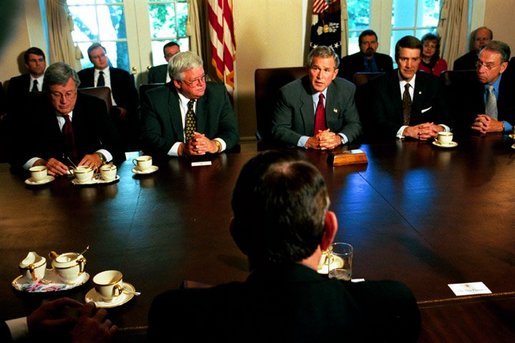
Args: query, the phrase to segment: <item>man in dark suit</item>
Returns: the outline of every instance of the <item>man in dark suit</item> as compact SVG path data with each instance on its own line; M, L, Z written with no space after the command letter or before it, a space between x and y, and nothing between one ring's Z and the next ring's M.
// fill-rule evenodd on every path
M166 83L172 81L168 73L168 63L171 58L180 51L180 47L177 42L171 41L164 45L163 49L164 57L167 63L150 68L148 72L148 84L161 83Z
M338 75L345 78L350 81L353 81L353 75L357 72L389 72L393 70L393 62L391 57L385 54L376 52L379 44L376 33L372 30L364 30L359 36L359 45L360 51L354 54L343 57L341 61Z
M454 61L453 70L472 70L476 69L476 65L478 58L479 51L490 42L493 38L493 31L488 28L484 26L478 28L471 33L470 40L470 51Z
M425 140L436 137L437 133L441 131L450 131L449 112L442 84L439 78L424 72L417 72L421 60L422 44L418 39L412 36L405 36L398 41L395 48L395 58L399 67L393 71L370 81L371 112L374 116L372 129L376 138L386 139L403 138L409 137L414 139Z
M180 52L170 60L169 69L172 81L165 86L152 89L143 94L142 105L142 140L144 150L163 156L203 155L207 153L216 154L235 147L239 140L236 118L224 86L220 84L206 83L203 63L199 56L191 52Z
M131 150L138 147L138 143L134 141L137 136L138 116L138 94L135 85L133 76L123 69L116 68L109 66L109 61L104 47L98 43L94 43L88 49L88 55L90 60L94 67L84 69L78 72L81 83L80 88L106 86L111 89L112 95L113 109L111 113L124 142L125 149Z
M112 324L110 320L106 318L108 312L104 309L97 309L93 302L83 304L70 298L63 297L43 303L27 317L18 318L0 322L0 342L13 342L17 341L22 342L51 341L62 342L109 342L117 330L117 326Z
M467 132L471 131L481 134L500 132L511 133L515 124L515 75L507 70L511 52L509 46L503 42L497 41L491 41L480 52L476 70L477 79L471 82L461 85L458 90L459 92L458 105L456 110L460 112L461 129ZM490 95L489 90L490 86L492 89L491 101L489 102Z
M308 56L308 75L298 80L291 82L280 89L279 100L275 107L272 130L272 134L275 140L286 145L302 147L308 149L333 149L339 146L356 140L361 135L361 125L354 100L355 88L354 84L341 78L337 78L339 59L332 48L324 46L318 46L311 51Z
M148 327L149 342L169 341L258 342L327 342L331 341L366 342L416 342L420 328L420 316L414 296L404 284L392 281L367 281L355 283L330 278L316 273L323 252L331 246L338 229L337 217L329 208L330 202L324 178L313 165L293 155L296 151L277 151L269 150L254 157L243 167L234 189L232 200L233 218L229 227L235 243L248 258L250 273L246 281L228 283L209 288L171 290L156 297L150 307Z
M102 100L77 92L80 81L76 72L69 65L59 62L50 66L45 73L44 94L34 97L30 104L21 110L23 115L16 115L14 126L17 133L13 142L13 149L17 149L11 161L14 169L28 169L33 166L47 165L49 175L66 175L69 171L70 158L76 165L82 165L97 169L104 163L112 161L120 161L125 159L118 134Z
M26 101L25 99L30 92L41 92L43 84L46 65L45 55L43 51L36 47L31 47L24 52L23 57L25 66L28 72L24 74L11 78L8 83L7 92L8 108L10 112L20 104Z

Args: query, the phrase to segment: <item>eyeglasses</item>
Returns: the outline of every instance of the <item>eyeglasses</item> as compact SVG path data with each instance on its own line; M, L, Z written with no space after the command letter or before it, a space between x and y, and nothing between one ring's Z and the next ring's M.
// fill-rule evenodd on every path
M494 65L496 64L491 62L487 62L477 61L476 63L476 68L479 69L482 67L484 67L489 70L491 70L501 65Z
M75 95L76 97L77 91L75 90L73 91L67 91L66 93L54 92L50 92L50 95L53 99L58 100L69 99L74 97Z
M198 84L203 84L206 80L206 75L204 74L201 76L196 78L189 81L183 80L179 81L182 82L184 82L186 84L190 87L195 85Z

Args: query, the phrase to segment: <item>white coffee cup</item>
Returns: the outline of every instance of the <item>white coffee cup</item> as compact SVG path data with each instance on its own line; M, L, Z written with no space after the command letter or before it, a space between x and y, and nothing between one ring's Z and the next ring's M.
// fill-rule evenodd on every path
M50 256L53 260L51 265L61 281L67 284L75 284L77 280L84 272L85 268L86 260L83 255L75 252L70 252L59 254L51 251Z
M441 131L443 132L438 132L437 138L437 142L441 145L448 145L452 143L453 139L453 133L451 132L447 132Z
M115 165L107 164L105 165L103 165L100 169L101 176L103 180L107 181L111 181L115 179L117 174L117 168Z
M133 164L135 165L137 169L141 171L145 171L146 170L152 166L152 157L148 155L142 155L133 160Z
M107 270L97 274L93 277L93 281L96 292L99 294L103 301L108 302L122 294L124 290L123 278L123 274L119 271L115 270Z
M31 280L31 282L36 282L44 278L46 270L46 258L38 255L36 252L29 252L27 256L19 263L19 268L21 273L27 280Z
M45 166L34 166L29 169L29 170L31 173L31 177L34 182L39 182L44 181L47 177L47 167Z
M74 170L74 174L76 178L78 183L86 183L91 181L94 175L94 170L89 167L85 166L79 166L75 169Z

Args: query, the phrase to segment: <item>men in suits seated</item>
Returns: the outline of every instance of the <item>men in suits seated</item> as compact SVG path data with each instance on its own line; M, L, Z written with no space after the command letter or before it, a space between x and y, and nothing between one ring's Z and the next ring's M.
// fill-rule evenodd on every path
M180 51L180 47L178 43L171 41L164 45L163 49L164 57L167 63L150 68L148 72L148 84L159 83L166 83L172 81L168 73L168 63L171 58Z
M515 74L507 72L511 51L508 45L500 41L491 41L480 52L476 70L477 80L464 84L459 87L458 105L456 110L461 112L460 118L462 123L462 129L467 130L472 129L472 131L481 134L485 134L495 132L512 132L515 121ZM492 89L492 95L490 95L490 86Z
M127 150L137 148L138 143L133 140L137 137L138 115L138 94L135 85L133 76L126 71L122 69L111 67L106 53L106 49L100 43L94 43L89 47L87 52L93 67L84 69L78 72L81 83L80 88L106 86L111 89L113 109L112 116L124 142L124 148Z
M427 73L418 71L421 60L422 44L418 39L412 36L405 36L396 43L395 52L395 58L399 67L393 71L370 81L370 92L371 110L374 116L372 131L374 136L379 139L389 139L410 137L414 139L425 140L436 137L438 132L450 130L448 107L444 93L443 85L439 78Z
M333 149L339 146L356 140L361 135L361 125L355 103L354 96L356 87L351 82L337 77L339 62L339 58L331 47L323 46L318 46L311 51L308 56L308 75L302 78L291 82L281 88L278 101L274 110L272 133L274 139L283 144L311 149Z
M454 61L453 70L472 70L476 69L476 65L478 58L479 51L493 39L493 31L488 28L484 26L478 28L471 33L470 38L470 51Z
M353 75L357 72L389 72L393 70L393 63L392 58L388 55L376 52L379 44L376 33L372 30L364 30L359 36L359 45L360 51L354 54L346 56L341 59L341 62L338 75L345 78L350 81L353 81Z
M142 135L143 149L151 153L163 156L204 155L208 153L215 154L233 148L239 140L236 118L225 88L222 84L207 82L201 58L192 52L180 52L169 61L169 71L172 81L164 86L149 90L143 94L142 103Z
M60 62L50 65L45 73L44 93L31 100L29 105L20 109L20 115L16 115L14 127L16 132L12 147L17 150L11 162L15 170L22 168L28 170L31 166L47 165L49 175L66 175L69 171L70 159L76 164L87 166L96 169L106 162L124 160L125 158L117 131L103 101L95 97L79 93L77 89L80 83L77 73L67 64Z
M44 52L40 48L32 47L25 51L23 55L24 63L28 73L13 77L9 81L7 91L8 107L10 111L16 108L19 104L24 102L27 95L31 92L41 92L44 79L44 74L46 67L46 61Z
M311 164L293 155L296 151L280 151L268 150L253 158L243 167L235 186L232 198L233 218L230 225L230 231L236 244L248 258L250 273L246 281L228 283L209 288L191 288L167 291L154 299L149 312L148 333L150 342L171 341L257 342L328 342L332 340L354 342L416 342L420 328L420 314L411 291L402 283L391 281L367 281L355 283L334 279L318 274L317 270L323 251L330 247L338 230L337 216L329 208L330 202L326 185L320 172Z
M44 303L26 317L8 320L0 323L0 342L13 342L17 341L24 342L29 341L34 342L38 341L75 342L109 342L117 330L117 326L112 324L110 320L106 318L107 314L106 309L97 309L93 302L83 304L75 300L68 298L60 298Z

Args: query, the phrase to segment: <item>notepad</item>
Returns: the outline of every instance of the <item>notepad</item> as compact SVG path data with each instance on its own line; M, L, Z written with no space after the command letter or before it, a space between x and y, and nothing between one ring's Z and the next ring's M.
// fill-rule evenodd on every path
M192 162L191 165L192 167L201 166L207 166L212 165L212 162L210 161L199 161L197 162Z

